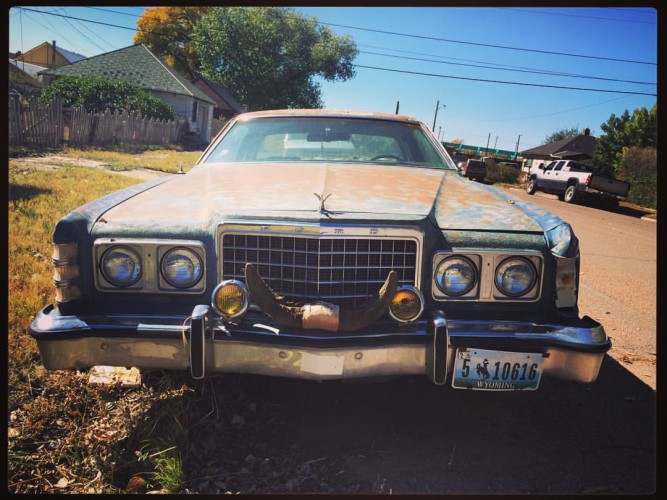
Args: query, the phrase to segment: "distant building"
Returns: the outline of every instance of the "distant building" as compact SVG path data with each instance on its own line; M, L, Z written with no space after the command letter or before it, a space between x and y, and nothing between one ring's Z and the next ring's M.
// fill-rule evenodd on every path
M536 159L545 160L560 159L583 160L592 158L596 144L596 138L590 135L590 129L586 128L581 134L571 137L539 146L534 148L522 151L521 154L525 159Z
M44 42L24 53L17 54L15 57L16 61L28 63L39 66L43 68L51 68L70 64L87 58L86 57L58 46L57 46L55 39L52 43Z
M172 107L177 115L187 123L189 134L193 135L195 141L202 145L209 144L211 137L211 127L215 102L198 88L155 55L144 44L137 44L95 56L68 65L41 71L45 85L62 76L93 76L113 80L124 80L145 90Z

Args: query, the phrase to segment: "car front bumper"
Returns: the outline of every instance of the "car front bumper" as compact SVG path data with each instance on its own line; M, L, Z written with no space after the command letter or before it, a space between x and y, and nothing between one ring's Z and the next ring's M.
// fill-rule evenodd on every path
M137 367L143 370L160 369L189 369L194 378L202 378L208 372L230 372L320 380L377 377L401 375L427 375L435 384L445 384L451 377L454 357L458 348L475 348L514 352L544 353L544 375L588 383L596 380L604 355L612 345L601 324L587 317L563 325L529 322L449 319L442 311L430 311L414 324L401 328L391 321L381 321L353 334L334 333L317 330L287 330L276 326L262 313L250 311L239 325L223 323L213 316L209 306L197 306L190 317L168 316L65 316L52 306L46 306L28 329L38 344L46 369L83 369L98 365Z

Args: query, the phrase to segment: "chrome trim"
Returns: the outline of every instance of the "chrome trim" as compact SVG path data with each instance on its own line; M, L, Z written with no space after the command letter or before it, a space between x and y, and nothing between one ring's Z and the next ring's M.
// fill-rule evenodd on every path
M437 251L433 254L432 263L433 274L432 279L431 296L434 300L443 302L460 301L495 302L536 302L541 299L544 273L544 257L539 251L530 250L484 251L465 248L456 248L449 251ZM502 261L511 257L522 257L527 259L535 266L537 283L526 295L518 297L510 297L503 294L495 287L495 278L496 270ZM449 296L440 290L435 275L439 264L445 259L458 255L468 258L475 265L477 274L477 284L466 294L459 296Z
M258 220L240 223L232 222L221 222L216 229L217 270L218 280L223 280L224 249L223 238L227 234L235 235L260 236L286 236L296 238L315 238L319 237L338 240L351 239L367 239L378 240L389 239L411 241L416 244L414 270L415 274L414 283L409 283L420 289L422 270L422 257L424 241L424 234L419 228L402 226L347 225L324 222L320 223L278 223ZM377 282L380 287L386 276ZM347 294L335 298L350 298ZM331 269L342 269L339 267L331 267Z
M211 307L226 320L237 318L246 313L250 304L250 297L249 292L244 283L238 280L232 280L225 280L218 284L211 295ZM244 297L244 303L242 309L238 313L231 315L227 315L217 308L215 297L219 289L230 284L236 284L241 290Z
M99 238L94 241L93 248L93 272L95 288L100 291L115 293L170 294L200 294L206 289L206 251L203 243L196 240L123 238ZM128 286L120 287L113 284L105 278L100 268L101 259L107 249L116 246L125 246L129 247L138 253L141 259L142 267L141 276L137 282ZM192 251L200 258L203 267L201 279L190 288L180 288L170 285L164 277L161 271L161 262L165 254L178 247L182 247Z
M420 309L417 315L415 315L412 319L408 320L404 320L397 317L394 314L391 307L391 302L388 309L389 315L395 320L400 323L404 324L408 324L413 323L420 318L424 311L425 305L425 300L423 295L421 291L417 288L413 286L409 285L402 285L397 288L396 293L402 290L409 290L413 291L418 298L420 302Z
M428 319L418 321L411 331L378 332L371 336L359 336L346 339L357 343L341 348L339 337L329 332L290 332L276 328L271 332L260 324L245 323L242 337L235 328L219 329L214 318L209 321L203 347L206 370L210 372L232 372L313 379L346 378L414 374L425 375L440 383L450 378L453 367L452 359L458 347L480 347L490 345L493 349L538 352L546 354L544 375L583 382L592 382L596 379L603 359L611 344L601 324L588 319L580 320L581 326L567 326L526 322L468 320L452 320L439 311L430 311ZM141 369L190 369L189 349L183 346L181 335L184 317L140 317L136 316L92 317L61 316L50 306L41 311L29 329L37 341L46 369L80 369L101 364L115 366L135 366ZM322 357L321 372L303 371L301 363L307 357L309 366L317 365L318 357ZM445 363L447 375L444 379L433 369L439 363ZM305 346L303 339L318 340L319 347ZM386 345L378 345L377 340L386 336ZM439 345L447 345L445 354Z

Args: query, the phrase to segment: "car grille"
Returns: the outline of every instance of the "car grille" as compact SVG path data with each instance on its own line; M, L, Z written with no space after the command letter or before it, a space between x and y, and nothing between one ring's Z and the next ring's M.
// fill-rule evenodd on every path
M335 238L322 236L306 237L241 234L222 234L222 269L223 279L235 279L244 280L244 268L246 263L252 263L267 284L277 293L291 300L302 301L319 300L344 305L362 305L379 290L391 270L397 271L399 284L416 285L418 244L414 239L358 238Z

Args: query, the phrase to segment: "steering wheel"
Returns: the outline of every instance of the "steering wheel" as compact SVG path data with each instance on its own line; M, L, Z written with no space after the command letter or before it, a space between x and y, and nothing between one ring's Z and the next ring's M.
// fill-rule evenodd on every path
M375 161L380 159L383 158L393 159L397 161L404 162L405 160L400 157L396 155L390 154L380 154L371 158L370 161Z

